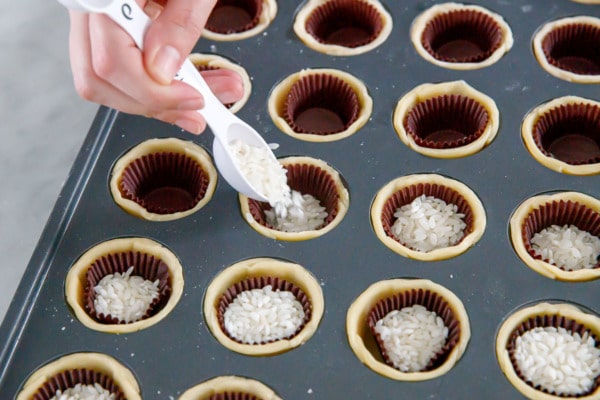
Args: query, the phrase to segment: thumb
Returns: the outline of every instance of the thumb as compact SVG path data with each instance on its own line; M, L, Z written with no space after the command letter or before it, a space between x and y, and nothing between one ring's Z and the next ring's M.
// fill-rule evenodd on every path
M199 39L205 24L217 0L168 0L162 11L149 27L144 40L144 61L147 69L152 78L163 84L169 84Z

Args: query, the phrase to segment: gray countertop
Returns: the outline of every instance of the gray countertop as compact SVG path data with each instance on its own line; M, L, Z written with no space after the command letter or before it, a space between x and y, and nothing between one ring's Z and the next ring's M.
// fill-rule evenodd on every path
M0 103L2 134L2 144L0 148L0 222L0 252L4 261L0 264L0 320L3 319L23 272L26 267L55 202L98 107L79 98L73 89L68 56L68 15L65 9L56 1L24 0L10 6L0 14L0 39L3 61L0 65L2 80Z

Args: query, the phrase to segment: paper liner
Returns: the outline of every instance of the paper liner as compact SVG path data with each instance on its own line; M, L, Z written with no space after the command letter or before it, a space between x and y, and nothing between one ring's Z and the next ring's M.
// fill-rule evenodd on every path
M428 99L414 106L406 115L404 122L404 126L407 132L419 146L437 149L455 148L469 144L479 138L485 130L489 121L489 115L486 109L477 101L467 96L452 94L454 95L443 95Z
M557 27L548 33L542 40L541 46L545 57L550 64L560 69L581 75L600 75L600 27L582 23L574 23Z
M474 215L471 207L462 194L455 190L445 186L437 184L423 183L413 185L402 188L396 192L388 199L383 208L381 219L383 227L387 235L397 241L397 239L391 230L396 218L394 214L398 208L410 203L416 198L422 195L431 196L443 200L448 204L453 204L457 206L457 212L465 214L463 220L466 226L463 232L463 237L456 244L460 243L464 237L473 231L474 227Z
M116 400L126 400L125 396L120 389L111 378L101 373L91 370L82 368L80 369L73 369L64 371L47 379L44 383L33 396L31 400L50 400L55 396L57 390L63 391L69 388L72 388L79 383L83 385L88 385L97 383L105 389L114 394Z
M543 259L540 255L536 255L531 244L531 239L535 234L552 225L575 225L580 229L596 236L600 237L600 214L596 212L592 209L578 202L560 200L542 205L530 212L523 222L521 230L521 236L527 252L534 258L540 260L549 261ZM594 267L595 268L600 268L600 259ZM555 267L565 270L561 266Z
M337 77L326 74L313 74L304 77L295 83L291 88L284 105L284 115L287 123L296 133L306 133L318 135L325 135L334 134L346 130L358 117L360 105L357 94L348 83Z
M92 318L101 323L108 324L127 324L127 322L120 320L109 315L100 314L96 313L94 303L95 295L94 288L103 277L117 272L121 273L125 273L130 267L134 267L132 274L153 282L158 279L159 283L158 287L159 293L158 297L153 300L148 309L141 319L145 319L157 314L165 305L169 299L172 289L170 276L168 270L168 266L161 260L154 256L138 252L124 252L105 255L95 261L86 272L86 284L84 290L84 306L86 311Z
M482 62L490 56L502 45L503 37L501 28L491 16L476 10L465 9L451 11L437 15L428 22L422 34L421 41L425 50L435 58L441 61L459 63Z
M448 336L443 347L430 361L423 371L430 371L435 369L442 365L446 360L451 351L459 341L461 332L460 327L460 323L447 301L439 294L429 290L421 289L411 289L379 301L370 311L367 318L367 322L370 329L377 341L381 354L387 364L393 367L393 363L389 358L382 339L376 332L375 328L377 321L385 317L389 312L418 304L423 306L429 311L433 311L443 320L445 325L448 329Z
M536 145L545 156L552 157L572 165L579 165L600 163L600 107L592 104L572 103L559 106L548 111L538 119L533 128L532 135Z
M223 393L219 393L211 395L207 400L263 400L258 397L254 395L248 393L238 392L225 392Z
M374 41L382 31L384 23L383 19L378 10L370 4L361 0L331 0L316 8L312 12L307 18L305 26L306 31L319 42L324 44L337 45L350 48L356 48L365 45Z
M531 330L538 327L553 327L557 328L561 327L573 333L578 333L582 336L586 331L593 338L596 344L600 343L599 339L589 328L573 319L556 314L550 315L537 315L526 320L515 329L510 336L506 346L512 366L519 378L535 389L548 394L559 397L577 398L582 397L594 392L600 385L600 376L595 377L593 388L588 392L575 395L563 395L551 392L526 380L519 368L514 355L516 348L516 339L527 331Z
M218 0L209 17L204 28L215 33L226 34L233 34L247 31L258 25L262 11L262 0Z
M199 163L183 154L167 152L149 154L137 159L127 166L119 180L119 189L123 197L136 202L148 211L157 214L170 214L191 209L205 196L208 185L208 175Z
M327 225L334 220L338 212L338 200L339 196L334 179L325 171L317 166L309 164L293 164L284 166L287 171L287 182L290 188L304 194L310 194L320 201L321 206L325 207L328 215L320 229ZM264 211L272 209L270 204L252 199L248 199L248 204L250 212L255 220L262 225L270 229L275 229L267 223Z
M224 325L224 314L228 307L240 293L246 291L254 289L260 289L271 284L273 291L290 291L301 304L305 314L304 321L295 333L287 337L260 343L263 344L270 343L279 340L289 339L297 335L311 319L312 311L312 304L309 298L298 286L293 283L277 277L265 276L248 278L235 284L226 290L220 299L217 306L217 319L222 332L226 334L230 339L243 344L245 343L229 335Z

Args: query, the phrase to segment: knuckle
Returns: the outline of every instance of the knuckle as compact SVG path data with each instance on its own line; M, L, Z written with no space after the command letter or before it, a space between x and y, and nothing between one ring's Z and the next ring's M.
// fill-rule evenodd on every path
M92 61L93 69L97 76L104 80L110 81L117 71L116 64L113 59L108 53L105 49L93 52Z
M94 83L95 79L94 75L89 71L84 72L84 73L74 76L74 84L75 90L80 97L88 101L95 102L97 94Z

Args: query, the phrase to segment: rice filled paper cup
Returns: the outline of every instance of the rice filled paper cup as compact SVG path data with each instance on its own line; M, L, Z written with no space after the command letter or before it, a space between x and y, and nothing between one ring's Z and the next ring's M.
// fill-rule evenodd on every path
M594 340L598 349L600 341L600 317L584 311L580 308L574 305L566 303L556 303L543 302L530 306L526 306L510 314L502 324L497 334L496 341L496 354L501 370L513 386L528 399L537 400L580 399L587 400L598 399L600 395L600 375L593 377L592 389L588 392L575 395L553 393L524 379L523 372L519 370L514 357L515 347L515 342L518 337L531 329L548 327L563 328L567 331L581 335L587 332ZM567 360L562 364L568 364Z
M435 174L416 174L401 177L394 179L377 192L371 206L371 222L376 235L383 244L393 251L405 257L425 261L433 261L442 260L458 256L474 245L482 236L486 226L486 214L482 203L475 193L466 185L456 180ZM464 214L463 220L465 227L462 231L462 237L455 243L449 246L438 248L428 251L419 251L402 242L394 235L392 228L397 218L394 214L401 207L409 204L421 195L430 196L444 201L447 205L454 204L457 208L458 213ZM444 225L439 229L446 229Z
M44 365L31 374L25 382L15 400L51 400L56 394L57 390L64 391L78 384L85 385L91 385L98 384L113 395L115 400L141 400L140 388L136 379L132 372L111 356L101 353L84 352L80 353L74 353L62 356Z
M596 257L596 264L591 268L585 268L569 270L553 264L548 260L537 254L532 247L531 240L535 234L553 225L559 226L572 225L596 237L600 237L600 200L578 192L560 192L551 194L544 194L531 197L522 202L516 209L510 219L510 236L513 247L520 259L531 269L546 277L563 281L577 282L594 280L600 278L600 260ZM568 251L572 248L576 244L570 244Z
M80 322L89 328L97 331L111 333L131 333L150 327L165 318L174 308L183 294L183 269L177 257L168 249L162 245L150 239L137 237L108 240L92 247L79 257L69 270L65 283L65 294L67 302ZM159 281L158 290L158 298L150 303L149 307L139 320L127 323L118 319L97 313L94 307L95 294L94 289L99 280L107 275L125 271L133 267L134 274L144 278Z
M209 285L205 294L203 310L207 325L213 335L222 345L231 350L243 354L255 356L274 355L288 351L301 345L310 339L316 330L324 313L324 299L321 287L315 277L301 265L286 261L272 258L252 258L235 263L218 274ZM223 321L223 315L230 303L242 292L256 288L261 288L267 285L272 285L274 290L278 289L292 292L304 309L305 319L300 328L291 336L267 342L252 344L242 342L234 338L226 331Z
M391 279L374 283L356 298L348 310L346 318L346 328L348 341L352 350L360 361L368 367L379 374L392 379L404 381L422 381L436 378L445 374L455 365L464 353L471 336L469 318L462 302L456 295L446 288L429 280L423 279ZM430 360L430 364L424 370L415 372L403 372L391 365L382 351L379 338L374 332L372 327L376 321L389 311L416 305L420 305L439 314L449 331L444 348Z
M279 160L287 172L287 183L291 189L300 193L312 195L324 207L327 214L321 226L314 229L308 229L297 231L286 231L277 229L269 224L265 211L272 210L272 206L268 203L255 200L240 194L239 201L242 215L248 224L257 232L269 238L287 241L302 241L317 238L333 230L343 219L349 209L349 193L339 172L322 160L304 156L296 156L283 158Z

